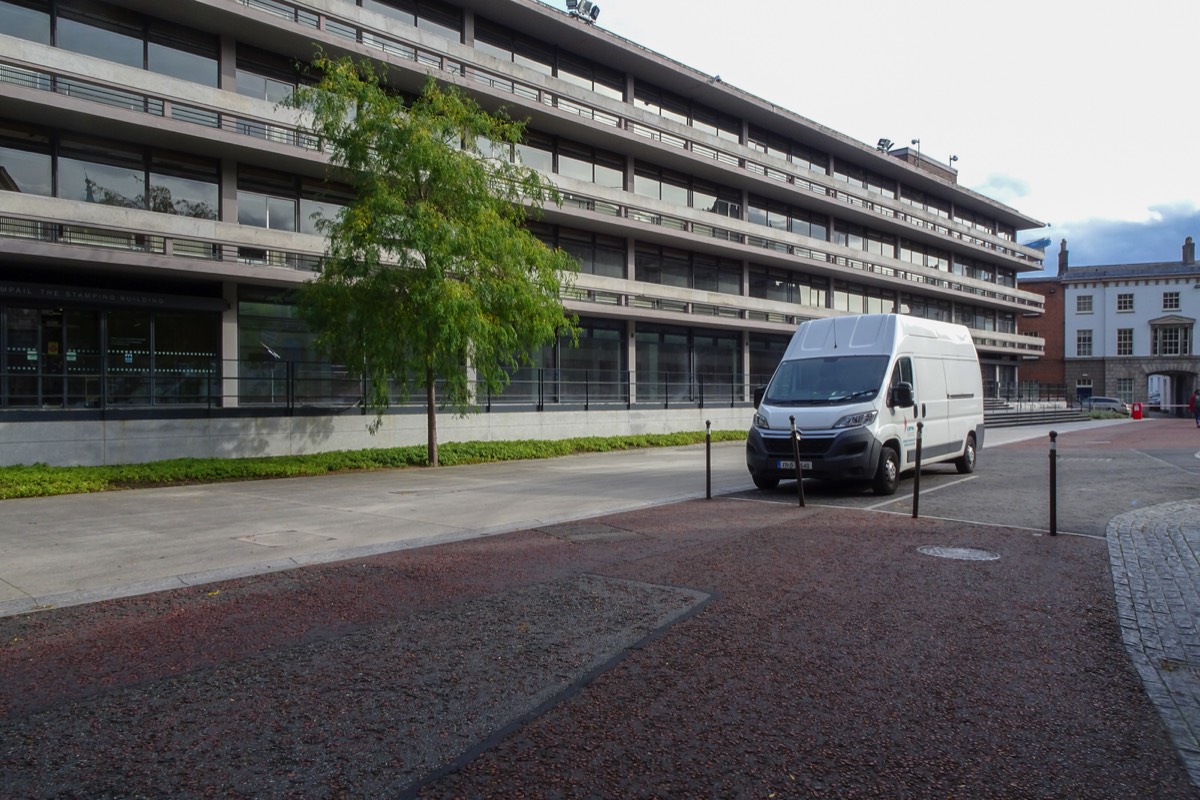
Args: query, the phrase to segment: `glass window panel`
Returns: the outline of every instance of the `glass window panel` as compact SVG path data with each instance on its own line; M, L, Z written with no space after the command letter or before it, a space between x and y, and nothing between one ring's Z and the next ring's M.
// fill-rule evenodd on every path
M597 164L595 167L595 177L594 181L597 185L609 188L624 189L624 171L613 167Z
M237 195L238 201L238 224L264 228L268 227L267 197L261 194L245 191L238 191Z
M145 172L126 167L67 157L59 157L57 197L129 208L145 208Z
M688 206L688 191L686 187L664 181L662 185L662 199L669 203L680 206Z
M52 196L52 175L51 156L47 153L9 147L0 144L0 190L21 192L27 194L46 196Z
M297 201L289 198L268 197L267 207L268 215L268 227L274 230L297 231L296 220Z
M61 48L138 68L145 68L144 46L140 24L135 23L133 18L117 14L114 9L111 17L86 12L81 9L61 6L56 27L57 45Z
M690 287L691 281L691 268L686 258L668 257L661 262L661 278L659 282L666 285L684 288Z
M454 42L461 42L461 21L456 12L433 8L428 3L421 3L417 12L417 28Z
M150 41L147 46L147 67L150 71L214 87L218 86L218 65L215 53L204 53L194 49L177 46L173 43Z
M748 221L755 224L766 225L767 221L767 212L765 207L756 206L752 200L748 208Z
M416 26L416 15L411 9L411 3L404 3L405 8L399 8L395 5L381 0L361 0L361 5L365 9L399 21L410 26Z
M717 291L727 294L738 295L742 294L741 283L741 279L742 275L740 266L724 266L719 269L718 276L718 284Z
M219 202L219 188L217 183L190 178L166 175L150 172L150 210L158 212L212 220L218 219Z
M47 45L51 44L49 11L44 3L29 3L9 0L9 2L0 2L0 30L6 34Z
M520 163L526 166L544 173L553 173L553 155L548 146L538 141L516 144L516 150L520 157Z
M596 246L593 264L594 274L618 278L624 278L626 257L625 250L601 246Z
M634 179L634 193L648 197L659 198L661 194L661 182L656 178L640 174L635 174Z
M300 202L300 230L305 233L312 234L321 234L318 225L318 220L325 219L333 220L345 206L331 202L302 198Z
M477 31L474 49L503 61L510 62L513 60L513 54L510 48L488 41L480 37Z
M558 173L563 176L591 183L593 179L593 166L591 162L580 158L560 153L558 161Z

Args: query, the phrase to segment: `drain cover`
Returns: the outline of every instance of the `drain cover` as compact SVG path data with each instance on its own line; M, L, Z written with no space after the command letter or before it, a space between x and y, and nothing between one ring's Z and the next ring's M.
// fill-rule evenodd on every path
M937 557L961 560L984 561L999 560L999 554L985 550L972 548L929 545L918 547L918 551L926 555Z

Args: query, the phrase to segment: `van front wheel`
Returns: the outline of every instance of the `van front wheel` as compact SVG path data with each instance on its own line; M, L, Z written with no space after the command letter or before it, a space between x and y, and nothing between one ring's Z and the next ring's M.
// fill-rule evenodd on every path
M967 438L966 445L963 454L954 462L958 473L963 474L969 474L974 472L977 458L975 437L974 434L969 434Z
M775 489L779 483L779 479L754 475L753 480L754 484L760 489L765 490Z
M873 490L876 495L886 496L894 494L897 490L899 478L899 461L897 453L892 447L883 447L881 453L878 468L873 481Z

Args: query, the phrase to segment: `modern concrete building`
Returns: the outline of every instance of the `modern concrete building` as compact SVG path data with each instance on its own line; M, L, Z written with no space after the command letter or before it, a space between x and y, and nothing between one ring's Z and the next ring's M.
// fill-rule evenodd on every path
M1095 394L1170 408L1177 412L1186 408L1188 397L1200 384L1200 357L1196 357L1195 326L1200 313L1200 265L1196 264L1194 239L1187 237L1179 261L1068 267L1064 240L1057 277L1035 281L1043 290L1057 288L1064 310L1060 357L1047 337L1047 363L1062 358L1062 378L1072 399L1082 399ZM1050 309L1051 299L1047 295L1046 307Z
M1042 223L957 184L955 170L907 148L864 144L606 31L586 15L531 0L113 0L0 0L0 460L90 463L185 455L273 453L422 441L419 415L396 413L373 440L352 408L362 389L343 369L320 362L287 294L317 271L324 248L312 214L333 212L350 199L350 188L330 182L320 145L299 132L297 114L276 105L305 78L295 67L317 49L385 62L394 88L414 94L429 75L465 88L484 105L530 121L520 158L553 177L566 198L534 227L538 235L578 257L582 271L565 301L584 327L578 350L552 346L503 398L480 398L493 412L443 428L446 438L487 438L693 427L723 406L730 427L744 427L750 387L770 373L798 321L837 314L892 311L960 322L972 328L989 384L1012 382L1021 363L1042 354L1042 339L1017 333L1017 317L1042 311L1041 295L1017 288L1017 275L1040 269L1042 252L1017 244L1017 232ZM499 408L569 408L572 416L524 413L524 422L497 423Z

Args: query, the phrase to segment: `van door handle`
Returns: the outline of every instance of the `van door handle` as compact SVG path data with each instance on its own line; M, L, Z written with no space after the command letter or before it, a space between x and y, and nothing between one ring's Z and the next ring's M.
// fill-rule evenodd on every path
M922 418L927 416L927 411L926 404L922 402L921 407L921 414Z

